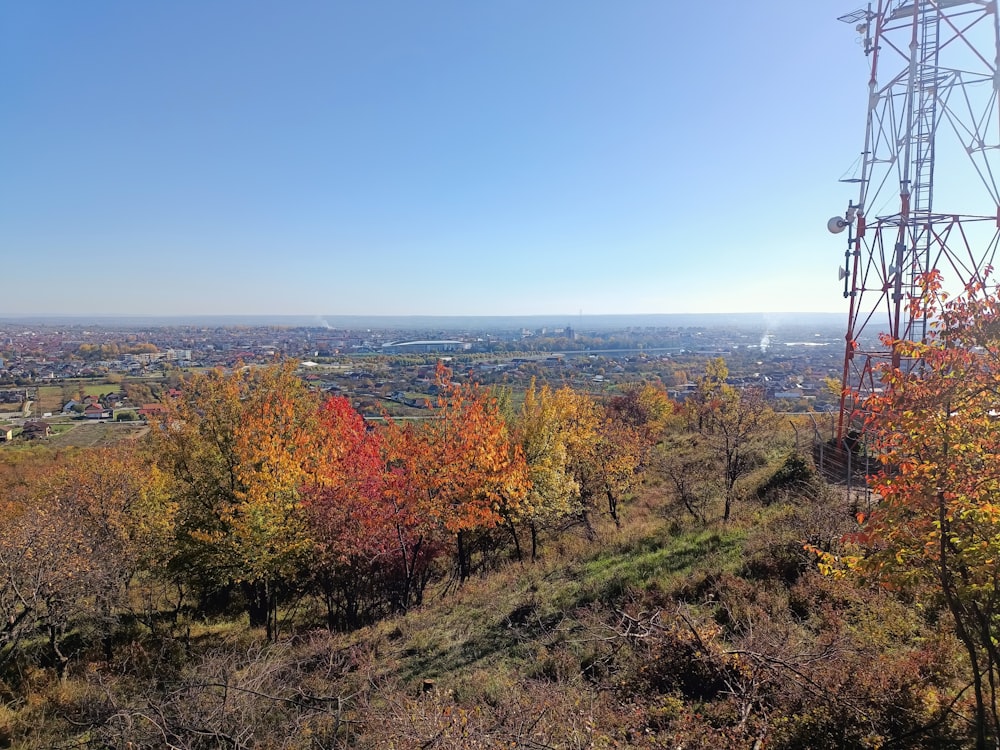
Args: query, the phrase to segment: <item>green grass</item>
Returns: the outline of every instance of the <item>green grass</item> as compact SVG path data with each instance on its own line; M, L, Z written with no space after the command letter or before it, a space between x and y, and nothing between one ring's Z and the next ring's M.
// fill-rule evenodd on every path
M733 528L724 528L720 530L708 529L683 533L676 536L650 536L631 545L607 550L576 568L580 583L571 600L564 602L570 606L580 606L594 602L606 604L619 600L631 593L655 586L668 591L690 575L695 566L732 571L739 567L745 534L740 530Z
M82 387L84 396L99 396L103 394L120 390L120 385L114 384L108 382L94 383L90 382L73 388L74 393Z
M510 675L562 673L571 664L585 663L593 644L593 624L589 620L593 608L619 607L632 597L639 597L652 586L666 591L678 588L697 571L738 571L746 533L737 527L683 529L672 535L665 520L644 524L645 535L634 539L610 526L602 530L602 540L565 549L543 548L544 558L535 563L516 564L483 578L474 578L460 588L428 592L426 606L375 627L385 661L385 669L412 686L431 678L441 687L467 692L486 688L482 675L492 674L499 685Z

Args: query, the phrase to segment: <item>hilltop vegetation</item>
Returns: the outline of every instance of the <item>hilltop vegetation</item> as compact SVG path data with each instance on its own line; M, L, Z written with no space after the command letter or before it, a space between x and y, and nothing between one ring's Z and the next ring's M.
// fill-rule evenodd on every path
M505 394L453 383L442 369L436 420L367 426L343 398L320 403L287 366L193 376L145 439L98 449L4 453L0 539L0 744L17 747L550 748L739 747L963 747L972 736L966 662L945 607L817 572L815 552L832 553L856 523L848 500L825 486L761 401L728 385L719 361L684 408L651 386L623 389L602 402L568 389L531 388L517 409Z

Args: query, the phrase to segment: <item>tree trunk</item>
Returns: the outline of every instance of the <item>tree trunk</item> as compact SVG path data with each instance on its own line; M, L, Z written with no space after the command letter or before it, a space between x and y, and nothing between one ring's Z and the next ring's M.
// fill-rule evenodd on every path
M976 750L987 750L987 708L983 688L978 647L972 635L967 628L964 607L958 596L953 580L953 572L949 563L947 504L944 493L939 491L937 496L939 529L938 571L941 588L946 603L954 621L956 633L966 649L972 670L973 683L976 706L974 723L976 740Z
M332 588L332 584L324 584L322 587L324 604L326 608L326 618L328 630L332 632L336 630L337 622L337 618L336 614L337 608L335 594Z
M470 576L471 572L471 567L469 559L469 551L467 548L465 532L461 531L457 533L457 548L459 575L459 579L460 583L464 583Z
M69 659L66 655L62 653L59 642L62 635L62 629L51 623L48 628L49 634L49 647L58 679L60 683L65 682L66 676L66 670Z
M508 527L512 536L515 547L516 555L519 562L523 561L523 556L519 538L516 527L511 517L507 518Z
M244 584L244 592L246 599L246 609L250 628L269 628L270 622L270 604L267 586L265 582L258 581Z

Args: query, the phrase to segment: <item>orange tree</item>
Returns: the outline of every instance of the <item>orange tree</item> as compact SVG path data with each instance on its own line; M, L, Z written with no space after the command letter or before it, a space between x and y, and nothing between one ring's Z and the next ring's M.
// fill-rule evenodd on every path
M530 481L522 448L511 437L497 401L485 390L473 384L459 384L452 381L450 371L439 364L438 371L439 399L435 417L416 424L401 424L390 421L386 429L387 442L392 448L389 460L393 483L392 495L408 525L425 529L418 539L431 534L431 529L455 538L459 578L463 581L471 572L469 534L494 528L506 518L518 515L527 499Z
M927 606L943 606L950 613L956 633L968 656L976 705L976 747L983 748L1000 744L997 697L1000 680L1000 374L1000 303L975 287L951 302L941 291L935 277L926 280L930 336L927 342L888 341L910 365L883 370L884 390L870 398L868 426L883 465L874 485L881 501L868 518L861 518L861 530L854 538L860 553L845 562L881 583L912 592Z

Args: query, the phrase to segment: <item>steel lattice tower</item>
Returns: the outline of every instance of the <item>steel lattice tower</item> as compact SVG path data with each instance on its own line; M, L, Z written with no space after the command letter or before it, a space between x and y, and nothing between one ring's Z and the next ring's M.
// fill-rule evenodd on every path
M862 401L879 386L877 367L881 361L905 368L918 364L901 360L894 347L880 343L880 333L892 340L925 340L928 320L921 313L922 281L928 272L939 271L946 290L953 294L987 278L1000 240L1000 116L998 110L1000 35L996 0L882 0L838 19L854 25L870 65L865 142L854 173L843 182L857 183L859 192L844 214L829 221L830 232L848 234L842 278L849 307L837 439L841 445L862 428Z

